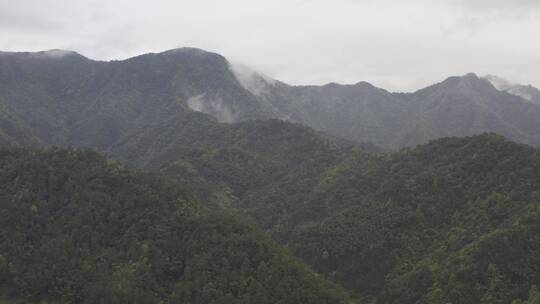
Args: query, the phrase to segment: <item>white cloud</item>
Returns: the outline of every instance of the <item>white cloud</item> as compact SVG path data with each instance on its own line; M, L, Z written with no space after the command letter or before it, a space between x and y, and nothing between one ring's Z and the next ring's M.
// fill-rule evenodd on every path
M516 82L540 86L540 38L540 0L334 0L280 0L268 1L246 0L201 0L195 1L177 0L133 1L121 0L20 0L16 1L0 0L0 16L11 16L0 21L0 49L8 51L56 49L73 49L91 58L104 59L116 59L183 46L198 47L223 54L234 62L240 62L281 80L295 84L319 84L329 82L353 83L364 80L392 90L412 90L442 79L449 75L462 74L472 71L482 74L497 74Z

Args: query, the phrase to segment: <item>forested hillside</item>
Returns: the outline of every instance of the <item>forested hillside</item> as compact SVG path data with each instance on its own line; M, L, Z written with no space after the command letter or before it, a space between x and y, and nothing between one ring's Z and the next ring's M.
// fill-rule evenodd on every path
M505 139L536 145L540 144L540 106L500 90L473 74L452 78L412 94L391 93L368 84L292 87L255 74L243 79L222 56L195 49L180 49L156 54L148 54L122 61L96 62L73 52L0 53L0 148L26 147L14 150L0 150L0 291L8 301L64 303L343 303L350 300L340 285L362 303L394 304L433 303L497 304L538 302L540 278L540 150ZM411 147L391 152L363 142L370 141L386 148ZM467 136L492 130L506 137L491 133ZM70 150L85 147L98 152ZM135 171L146 170L161 177Z
M163 128L165 122L176 124L194 112L204 113L223 123L230 123L261 119L279 119L302 124L324 133L360 143L371 143L387 149L394 149L426 143L430 140L450 136L469 136L492 131L517 142L540 147L540 105L524 97L495 88L490 82L471 73L460 77L450 77L441 82L412 93L392 93L363 81L353 85L328 84L321 86L292 86L249 71L239 70L221 55L193 48L181 48L158 53L146 54L120 61L94 61L74 52L57 50L31 53L16 53L0 52L0 144L16 146L37 145L65 145L105 150L141 133Z
M540 279L539 259L540 245L538 241L540 216L540 153L536 150L511 143L495 135L485 135L464 139L444 139L410 150L406 150L378 159L361 153L323 175L322 181L310 196L307 205L319 209L321 204L333 207L334 213L321 221L295 226L292 239L287 232L280 235L302 257L330 276L336 278L354 290L375 295L381 303L508 303L517 298L525 298L528 292Z
M249 197L251 193L264 190L279 193L269 194L268 199L278 194L282 200L288 192L292 200L301 193L301 188L310 189L313 178L324 169L336 163L342 155L355 146L347 142L322 137L312 130L306 127L277 120L259 121L251 121L228 125L215 123L202 114L194 114L181 121L165 121L161 130L148 130L124 141L117 147L113 147L108 153L128 164L147 170L157 171L168 176L172 176L190 185L200 195L205 196L205 201L223 205L238 204L239 199L243 201L242 212L247 212L251 207L260 208L259 202L243 199ZM261 220L269 220L277 215L270 209L269 213L262 216ZM291 201L284 201L284 207L295 204ZM288 211L283 209L283 216L287 216ZM259 195L252 199L260 199ZM155 137L156 132L161 135Z
M13 299L48 300L52 303L347 303L347 296L340 289L324 280L256 229L226 214L212 212L204 208L185 190L177 184L164 179L125 170L93 152L79 152L71 150L55 150L48 152L25 150L13 150L0 152L0 280Z
M257 121L228 125L219 124L201 115L193 115L185 125L166 125L166 130L182 130L184 133L163 132L161 138L142 133L121 146L130 148L111 152L127 163L170 176L191 188L206 208L224 211L252 219L266 230L270 236L289 247L294 253L328 278L346 287L367 302L375 300L379 303L508 303L515 299L526 299L534 284L540 280L538 230L539 217L540 159L538 150L513 143L493 134L464 138L442 139L423 146L387 154L378 154L357 146L324 138L302 126L279 121ZM229 242L226 236L219 236L225 243Z
M443 303L447 301L463 303L508 303L514 299L524 298L538 280L540 244L537 240L540 205L540 156L538 150L510 142L497 135L489 134L474 137L442 139L423 146L380 156L361 149L333 145L316 137L306 142L308 130L281 122L257 123L249 134L229 131L222 133L220 146L187 153L169 154L162 164L153 169L206 189L203 195L213 197L219 206L252 217L276 239L287 245L300 257L329 277L362 296L375 299L382 303Z
M30 53L0 53L0 114L8 119L0 121L0 134L10 138L12 145L26 145L31 142L52 145L66 145L104 149L127 136L141 131L161 121L173 119L182 119L182 115L195 109L214 115L221 121L228 122L272 116L264 106L256 102L254 96L243 88L232 72L226 59L220 55L196 49L184 48L156 54L147 54L121 61L103 62L91 60L73 52L53 51ZM205 107L207 101L212 103L212 107Z

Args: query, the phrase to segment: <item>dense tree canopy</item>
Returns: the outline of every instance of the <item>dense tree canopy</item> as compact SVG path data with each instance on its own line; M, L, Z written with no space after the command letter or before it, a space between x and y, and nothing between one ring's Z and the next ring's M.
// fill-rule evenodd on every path
M442 139L419 147L386 154L374 154L362 149L337 146L330 141L306 140L305 129L284 127L278 122L267 122L250 129L253 136L238 135L238 129L222 133L222 138L230 138L218 147L201 148L200 153L183 153L187 149L180 146L172 153L156 161L154 169L194 184L221 203L221 207L252 217L276 239L287 245L299 256L321 272L362 296L372 297L383 303L410 303L438 301L473 303L499 297L502 303L525 297L534 282L540 280L537 255L540 245L535 239L539 232L537 225L540 196L540 159L538 150L510 142L499 136L492 134L463 138ZM256 143L264 138L266 143L261 147ZM506 288L495 287L493 281ZM489 295L496 289L498 296Z
M518 141L538 145L539 106L495 89L490 83L472 74L451 79L411 94L393 94L364 83L348 86L292 87L260 77L257 90L245 87L223 56L194 49L180 49L157 54L148 54L122 61L96 62L72 52L60 57L39 53L0 53L0 148L26 147L20 150L0 150L0 301L46 301L56 303L342 303L349 300L338 284L366 303L390 304L435 303L527 304L539 302L540 270L540 151L491 134L437 140L421 146L391 152L321 133L291 120L353 140L374 142L386 147L400 147L443 136L479 134L489 129ZM29 149L54 146L94 149L123 165L118 165L95 152L54 149L47 151ZM159 178L132 169L154 172Z
M29 299L57 301L61 303L327 303L345 303L347 297L339 288L325 281L285 250L248 224L221 213L215 213L201 207L187 191L167 180L125 170L93 152L78 152L71 150L55 150L50 152L16 150L0 152L0 279L12 294Z

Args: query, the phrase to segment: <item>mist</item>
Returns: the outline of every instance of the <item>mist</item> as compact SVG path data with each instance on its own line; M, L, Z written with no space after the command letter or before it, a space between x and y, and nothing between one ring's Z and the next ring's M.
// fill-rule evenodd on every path
M37 2L28 0L12 1L0 0L0 51L36 51L52 49L74 50L90 58L102 60L124 59L138 54L185 46L196 47L222 54L233 62L243 64L279 80L293 84L355 83L366 81L393 91L413 91L451 75L459 75L474 72L480 75L493 74L518 83L540 86L540 55L540 6L538 1L434 0L390 1L350 0L324 1L320 0L270 1L235 0L226 2L213 0L193 1L110 1L98 0L86 1L46 0Z

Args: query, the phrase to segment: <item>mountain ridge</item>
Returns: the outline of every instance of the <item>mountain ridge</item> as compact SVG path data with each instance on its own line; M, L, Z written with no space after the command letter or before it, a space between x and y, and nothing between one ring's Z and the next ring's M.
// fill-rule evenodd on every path
M510 94L515 95L521 97L526 100L536 104L540 106L540 90L537 88L529 84L529 85L514 84L507 80L497 76L491 75L487 75L483 77L491 82L498 90L504 91Z
M2 286L0 301L7 295L37 303L141 303L264 303L353 303L342 289L320 277L283 248L272 241L257 228L227 213L222 213L204 208L184 186L161 177L128 170L94 152L62 149L35 150L23 149L0 150L0 178L2 182L0 232L0 282Z
M210 299L240 297L246 303L280 302L273 297L294 294L291 303L312 303L313 289L326 284L314 273L302 296L279 285L294 286L288 279L304 277L295 266L271 259L279 253L243 234L251 228L217 217L170 219L184 205L171 196L182 184L190 189L202 208L248 219L328 279L341 284L367 303L506 303L525 298L539 279L538 258L540 160L538 149L506 139L535 144L538 128L539 107L516 96L496 89L491 83L473 74L450 78L414 93L392 93L363 82L357 84L296 87L257 76L253 71L234 70L224 57L189 49L168 53L148 54L117 62L95 62L83 60L0 59L0 113L0 144L7 146L51 147L55 145L98 150L127 166L169 176L169 182L139 182L140 178L91 152L18 150L0 152L4 218L1 240L36 244L45 239L49 245L28 258L9 242L0 242L16 265L16 282L29 282L16 287L31 293L67 290L66 296L87 297L98 304L103 291L130 302L132 296L210 303ZM61 232L86 228L80 235L94 235L110 246L95 246L96 251L115 249L117 245L128 246L130 255L104 254L121 268L104 267L99 273L99 285L86 285L78 279L96 275L92 268L76 267L81 260L65 258L65 252L79 252ZM174 252L181 252L198 266L178 283L168 276L169 261L177 261ZM236 244L254 249L254 263L233 260ZM0 258L0 280L13 277L4 259ZM58 265L67 260L84 275L73 275ZM332 302L345 298L338 290L323 288ZM175 248L169 236L190 240L184 248ZM382 151L357 142L372 142L398 151ZM141 241L148 240L153 255L147 259ZM120 242L95 234L102 231L120 237ZM34 267L56 279L48 280L34 273ZM87 216L94 213L103 225L95 225ZM48 214L61 214L60 221L49 221ZM238 275L253 283L237 285ZM78 221L92 223L88 229Z
M448 78L438 83L412 93L393 93L364 82L348 85L332 83L321 86L292 86L231 63L222 55L194 48L181 48L157 53L149 53L119 61L95 61L64 51L52 51L55 56L34 56L30 52L0 57L0 74L2 94L0 98L0 111L4 112L6 126L0 136L5 142L21 137L22 143L65 145L106 149L139 130L140 126L151 128L159 121L184 118L187 112L202 112L224 123L274 118L303 124L330 135L361 143L370 143L390 150L425 143L431 139L449 136L464 136L490 132L497 132L515 141L536 146L540 145L540 106L508 93L497 90L490 82L472 73Z

